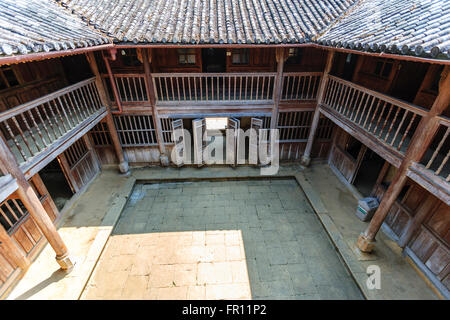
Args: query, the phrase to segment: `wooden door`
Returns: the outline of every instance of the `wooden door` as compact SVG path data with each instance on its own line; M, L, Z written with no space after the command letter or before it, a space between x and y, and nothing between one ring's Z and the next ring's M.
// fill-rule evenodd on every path
M227 164L231 164L231 166L235 166L237 161L236 160L239 138L240 120L239 120L235 118L228 118L227 128L226 135L226 162Z
M199 118L201 119L196 119L192 121L193 136L194 144L194 163L198 165L199 167L203 165L203 150L205 150L206 146L206 142L204 138L204 136L206 132L206 122L204 118Z
M249 164L258 164L258 140L260 132L263 128L263 120L258 118L251 118L251 124L250 128L255 130L250 130L249 145Z
M58 156L59 162L73 192L77 192L91 181L96 175L100 171L100 167L98 159L94 151L88 135L86 135L75 142L64 152Z
M174 146L175 150L174 159L172 159L178 167L182 166L186 163L190 162L190 156L189 159L187 155L191 153L186 149L186 143L184 134L184 130L183 123L182 119L178 119L173 121L172 122L172 130L173 140L175 144Z

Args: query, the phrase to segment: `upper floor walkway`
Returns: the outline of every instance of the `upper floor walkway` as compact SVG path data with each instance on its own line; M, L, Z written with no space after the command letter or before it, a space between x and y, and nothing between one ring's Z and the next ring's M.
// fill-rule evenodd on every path
M101 102L94 78L90 78L8 110L0 114L0 131L17 161L26 178L30 178L49 163L58 155L65 150L74 142L82 136L106 116L107 109ZM5 169L0 166L0 199L2 200L17 189L15 181Z

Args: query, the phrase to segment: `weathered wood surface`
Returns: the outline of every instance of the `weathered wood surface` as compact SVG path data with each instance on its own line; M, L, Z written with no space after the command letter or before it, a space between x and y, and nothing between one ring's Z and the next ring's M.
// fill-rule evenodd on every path
M450 67L446 66L441 76L441 80L439 84L439 93L430 111L424 115L419 125L408 149L406 153L403 161L395 175L393 180L383 197L382 201L364 234L360 236L360 240L358 243L363 243L373 241L387 214L400 193L407 179L406 173L413 162L419 162L426 152L440 124L440 118L438 118L450 104L450 92L448 89L450 86ZM365 249L360 247L363 251Z
M387 146L403 154L405 153L409 145L410 141L421 118L427 114L427 110L402 101L333 76L329 76L323 101L321 101L321 104L336 111L340 116L346 118L364 131L368 133Z

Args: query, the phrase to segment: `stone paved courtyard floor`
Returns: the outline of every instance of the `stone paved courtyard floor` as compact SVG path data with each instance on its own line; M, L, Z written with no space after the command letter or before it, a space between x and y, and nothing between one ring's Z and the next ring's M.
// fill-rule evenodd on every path
M149 184L137 184L110 238L82 295L81 299L363 299L360 291L340 260L325 231L295 179L207 181Z

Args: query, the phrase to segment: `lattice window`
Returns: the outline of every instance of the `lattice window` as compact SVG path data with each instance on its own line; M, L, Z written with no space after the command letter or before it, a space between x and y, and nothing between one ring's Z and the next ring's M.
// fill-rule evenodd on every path
M178 63L181 64L195 64L196 62L196 50L191 48L183 48L177 50L178 56Z
M316 139L321 140L331 140L333 127L333 122L329 119L325 117L320 117L316 134Z
M162 134L164 142L164 144L173 144L172 127L172 123L173 119L163 118L162 117L161 122Z
M313 115L313 111L303 111L301 112L280 112L278 118L278 123L279 135L280 141L287 142L302 142L307 141Z
M232 52L232 63L235 64L249 64L249 49L233 49Z
M113 117L114 118L120 142L121 142L122 146L144 146L157 145L156 134L155 129L153 124L153 120L151 115L118 115Z
M65 155L70 168L73 168L88 152L89 151L83 139L80 139L75 142L65 151Z
M28 212L20 199L8 199L0 204L0 224L4 227L7 232L12 231L19 222Z
M90 132L93 143L96 146L108 146L112 145L111 137L109 132L108 127L106 122L101 122L92 128Z

